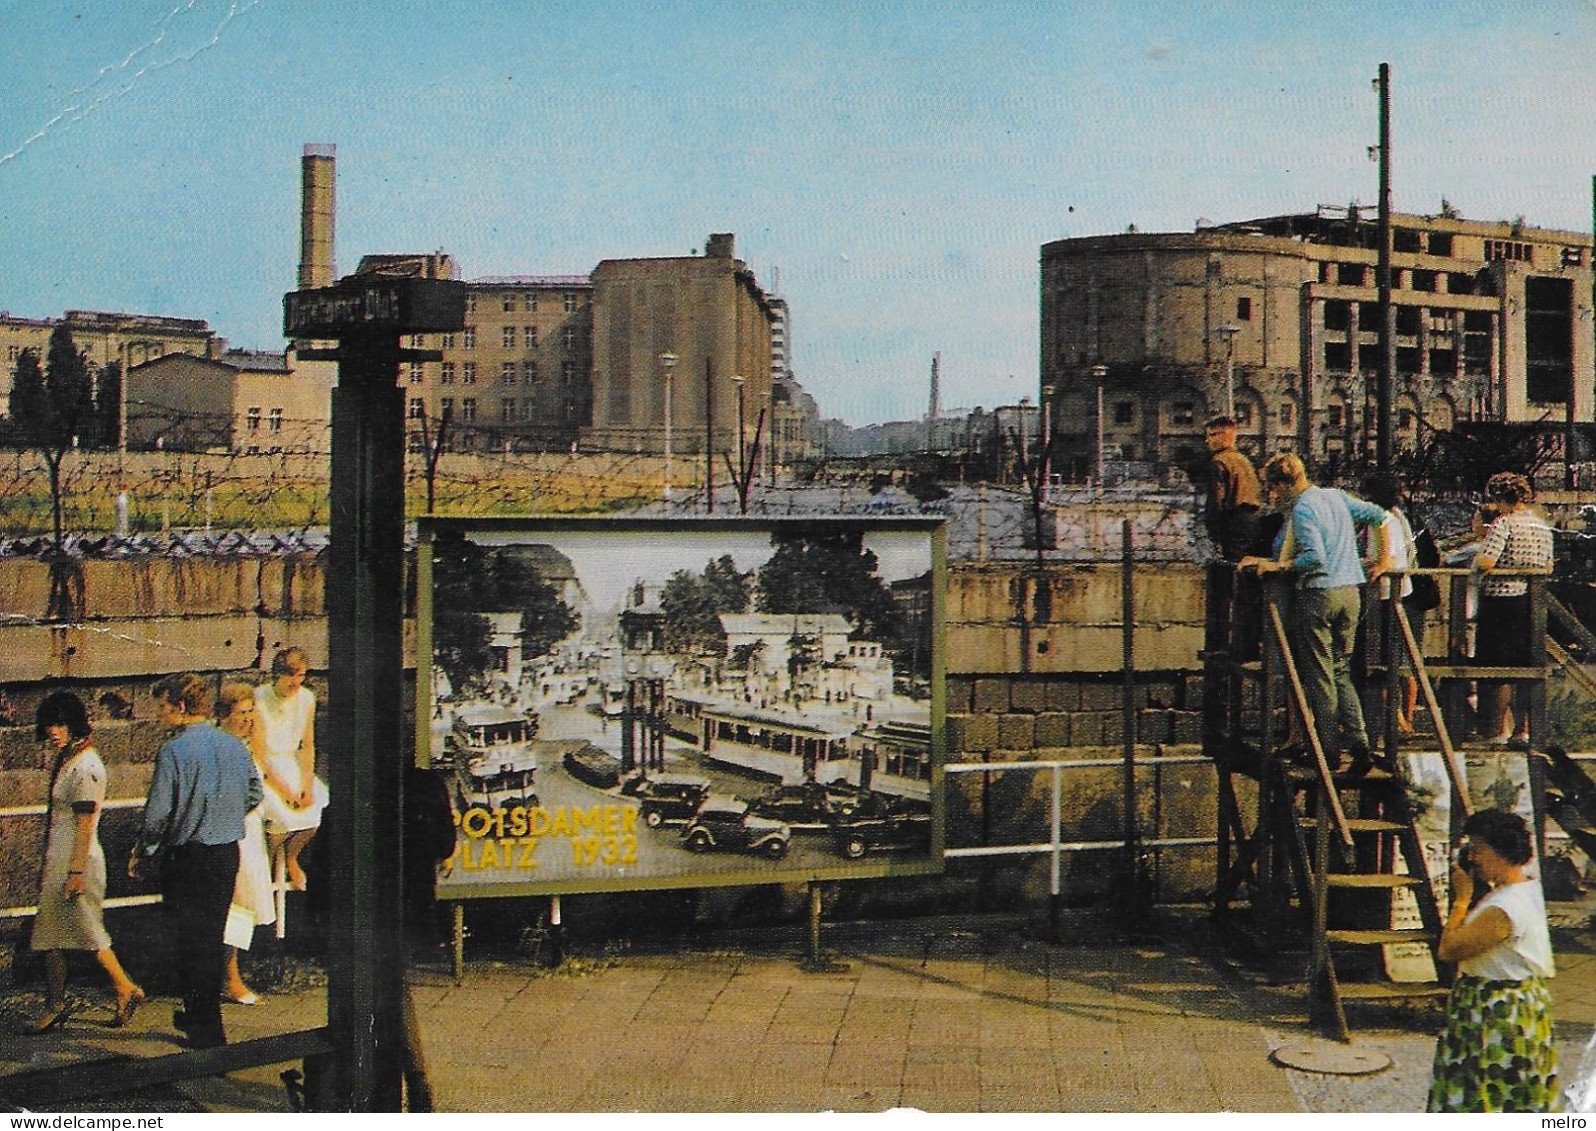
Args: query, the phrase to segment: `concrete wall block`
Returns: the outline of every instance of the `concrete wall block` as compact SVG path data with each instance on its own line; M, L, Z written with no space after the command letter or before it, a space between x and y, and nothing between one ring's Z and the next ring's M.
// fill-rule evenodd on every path
M990 750L997 746L998 732L997 715L947 716L951 749L958 753Z
M1137 712L1137 741L1144 743L1166 743L1170 741L1171 730L1170 711L1157 708L1145 708Z
M1003 749L1014 750L1030 750L1035 744L1035 716L1027 714L1011 714L998 715L998 746Z
M1102 712L1082 711L1073 714L1071 718L1072 746L1090 746L1104 744L1102 717Z
M1186 673L1182 679L1182 694L1177 706L1183 709L1195 711L1200 711L1204 705L1204 694L1205 682L1200 673Z
M1062 712L1047 712L1035 716L1034 740L1036 748L1069 747L1073 742L1072 715Z
M1176 744L1200 744L1202 737L1202 713L1194 711L1171 711L1171 741Z
M1102 744L1109 745L1122 743L1124 739L1124 722L1122 713L1118 711L1095 712L1101 720L1102 732Z
M1140 692L1138 706L1153 708L1173 708L1177 706L1178 684L1174 678L1147 681L1139 686Z
M1045 710L1052 712L1073 712L1081 709L1080 696L1080 686L1077 681L1066 678L1055 678L1046 682L1045 701Z
M948 676L946 680L946 710L950 715L956 713L967 713L972 711L974 679L964 676Z
M1085 711L1098 711L1117 710L1121 707L1123 698L1123 688L1121 682L1093 681L1081 684L1081 709Z
M973 697L973 710L977 713L1001 714L1009 711L1009 681L1005 679L991 678L978 678L974 680Z
M1037 713L1047 709L1047 685L1044 681L1032 679L1016 679L1010 684L1010 709L1017 712Z

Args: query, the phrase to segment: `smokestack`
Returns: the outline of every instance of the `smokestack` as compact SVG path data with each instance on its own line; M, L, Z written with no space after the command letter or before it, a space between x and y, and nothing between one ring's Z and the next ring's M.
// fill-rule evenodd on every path
M334 259L335 217L335 145L311 143L304 145L302 159L301 258L298 276L299 289L331 286L337 276Z
M931 371L929 410L927 416L926 447L929 452L936 449L935 425L940 411L940 350L933 355Z

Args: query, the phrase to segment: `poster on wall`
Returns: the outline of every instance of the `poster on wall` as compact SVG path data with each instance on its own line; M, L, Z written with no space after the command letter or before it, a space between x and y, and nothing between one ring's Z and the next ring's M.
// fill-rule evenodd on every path
M455 852L439 869L438 896L447 899L904 875L941 871L942 655L943 534L940 519L422 519L417 763L445 777L456 826Z

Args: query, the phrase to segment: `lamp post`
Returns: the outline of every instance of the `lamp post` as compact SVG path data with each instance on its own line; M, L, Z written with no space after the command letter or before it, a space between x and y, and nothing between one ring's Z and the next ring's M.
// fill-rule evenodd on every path
M744 375L735 374L730 377L736 388L737 404L736 426L737 430L737 464L739 477L746 476L745 423Z
M1040 438L1041 450L1039 458L1040 467L1039 474L1045 481L1050 465L1051 454L1052 432L1050 416L1055 389L1052 384L1043 384L1040 390Z
M1234 389L1234 343L1236 336L1240 331L1240 327L1233 324L1226 324L1217 328L1217 332L1224 337L1226 345L1225 362L1225 381L1226 415L1234 419L1235 412Z
M1108 366L1099 364L1092 367L1091 371L1096 387L1096 404L1095 421L1096 425L1095 482L1096 491L1100 494L1103 486L1104 470L1104 384L1108 371Z
M664 352L658 356L664 375L664 454L665 462L663 492L663 498L668 504L671 500L672 478L672 372L680 359L674 353Z

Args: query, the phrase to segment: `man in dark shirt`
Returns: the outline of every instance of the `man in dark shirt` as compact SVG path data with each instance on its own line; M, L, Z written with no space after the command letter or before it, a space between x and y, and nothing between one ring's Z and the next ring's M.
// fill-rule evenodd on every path
M144 861L160 852L162 905L171 934L172 957L183 991L184 1009L173 1016L175 1025L186 1032L192 1049L226 1044L219 996L226 963L223 935L238 868L245 814L261 802L262 787L248 749L236 738L218 729L209 719L210 691L200 676L184 672L166 677L154 689L160 723L178 730L159 750L139 834L127 867L130 877L139 879Z
M1223 558L1234 563L1253 551L1262 499L1258 477L1252 462L1236 446L1236 421L1229 416L1217 416L1206 425L1206 436L1211 456L1205 520L1210 537Z

